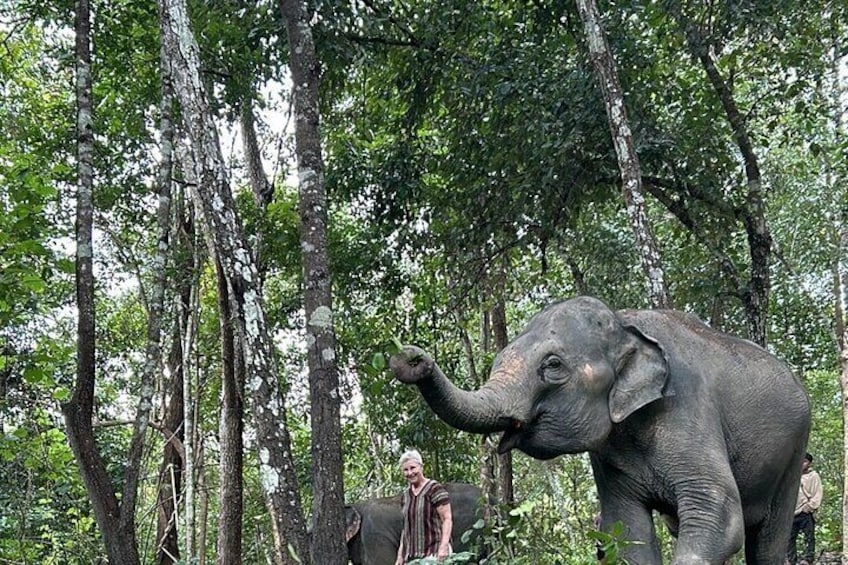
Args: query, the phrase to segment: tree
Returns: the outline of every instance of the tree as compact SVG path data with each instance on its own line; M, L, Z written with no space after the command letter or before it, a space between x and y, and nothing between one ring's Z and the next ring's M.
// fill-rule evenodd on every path
M92 424L96 376L93 253L93 165L94 133L92 125L90 27L90 9L88 0L78 0L76 7L75 29L76 33L77 91L78 114L77 119L78 166L77 220L76 232L77 256L76 278L77 282L78 331L77 344L77 378L73 397L63 407L68 437L89 495L111 561L133 565L139 562L135 538L134 508L130 499L123 508L112 488L110 479L97 449Z
M583 23L592 63L602 91L622 179L622 192L633 229L638 250L648 284L651 305L656 308L670 308L671 304L659 250L648 219L641 183L641 169L635 148L627 114L626 107L614 61L596 3L592 0L576 0Z
M730 85L722 76L715 64L714 54L720 52L720 47L704 31L704 26L700 26L677 13L678 21L684 32L689 50L702 65L710 83L718 95L732 130L732 134L742 156L747 180L747 196L744 211L744 220L751 256L751 268L750 285L739 289L748 318L750 340L765 346L767 339L767 322L769 285L769 265L772 242L765 216L765 207L762 182L759 163L752 144L744 116L738 107Z
M319 123L319 66L305 3L301 0L280 0L280 9L286 24L294 101L296 153L298 161L300 230L304 285L304 306L306 321L312 428L312 477L314 489L312 560L316 563L345 563L347 550L344 544L343 511L344 500L338 368L336 362L336 341L333 320L331 273L328 244L328 205L324 180Z
M306 534L293 462L284 401L278 382L274 349L268 330L262 298L259 292L259 277L252 253L247 244L236 209L220 147L216 127L210 111L200 73L198 47L189 28L185 2L162 0L159 4L163 39L175 80L175 90L181 107L185 132L190 140L198 184L193 187L217 258L222 264L238 342L242 348L254 422L256 426L262 484L272 512L272 527L277 545L276 556L282 563L294 563L297 556L308 556ZM290 544L294 555L287 550Z
M832 267L834 283L834 331L839 353L840 376L839 380L842 403L843 434L842 439L843 456L842 461L843 480L842 491L842 549L843 563L848 557L848 495L848 445L848 428L845 424L848 413L848 205L848 191L845 187L848 171L843 157L847 146L845 140L848 135L848 105L846 98L848 83L843 75L842 66L845 59L841 52L844 45L844 35L830 38L833 61L828 78L831 86L831 94L823 96L830 111L829 121L832 125L828 129L831 136L821 153L823 163L825 187L835 194L833 217L838 218L835 224L835 251Z

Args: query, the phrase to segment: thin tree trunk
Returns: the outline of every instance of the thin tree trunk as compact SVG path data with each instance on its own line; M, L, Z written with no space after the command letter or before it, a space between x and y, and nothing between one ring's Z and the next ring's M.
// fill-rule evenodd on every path
M197 478L199 497L199 515L197 521L198 526L197 535L197 565L205 565L206 561L206 557L205 553L207 532L209 501L208 485L206 479L207 476L205 460L205 447L201 441L198 458L198 469Z
M764 197L758 160L749 139L745 120L737 107L730 88L721 76L711 57L702 50L698 56L713 86L720 98L745 164L747 190L744 223L748 239L751 261L750 287L743 293L743 299L748 315L749 339L765 347L767 343L768 305L770 289L770 273L769 269L772 241L766 218Z
M838 270L835 315L837 321L836 326L842 330L837 333L840 349L840 386L842 401L843 442L843 470L848 470L848 349L845 345L848 338L845 321L846 307L848 300L848 290L846 286L848 282L848 271L842 258L842 264ZM845 495L848 491L848 473L843 472L842 521L842 565L848 564L848 499ZM848 257L848 229L843 229L840 239L840 258Z
M140 393L130 450L125 472L122 501L122 531L135 530L134 518L138 485L145 438L150 419L157 372L161 361L161 339L166 283L166 266L170 248L171 214L171 184L174 133L171 120L171 109L173 100L169 69L163 64L161 83L161 113L160 122L161 144L161 157L156 186L158 193L157 220L158 233L152 267L153 283L147 308L148 322L145 361L141 378ZM160 60L165 61L160 48Z
M648 284L651 303L654 308L670 308L671 304L659 250L649 222L642 188L640 163L634 145L623 96L615 64L598 11L595 0L577 0L577 5L583 24L592 63L602 91L613 141L622 178L623 196Z
M751 143L745 118L738 108L729 83L723 78L714 61L715 49L706 35L697 24L688 20L677 7L673 7L672 14L683 31L689 51L702 65L710 83L720 100L737 146L744 161L747 191L743 217L743 222L747 236L751 261L749 282L736 290L743 301L747 319L749 339L765 347L767 343L768 307L770 288L770 276L769 265L771 256L772 240L766 219L764 195L758 160Z
M183 358L182 375L184 434L183 456L184 466L183 478L185 486L183 499L184 547L185 558L190 562L196 559L196 520L195 516L197 489L196 458L197 441L196 420L200 386L192 379L200 365L194 357L200 321L200 286L197 280L189 288L188 308L185 315L179 316ZM188 186L196 186L200 181L196 173L196 167L193 157L183 144L178 149L180 165ZM193 273L200 273L205 259L201 254L201 247L192 241ZM193 218L196 214L195 205L189 205L189 213Z
M252 107L248 101L244 101L239 115L245 159L255 204L259 210L264 212L273 199L274 189L273 184L269 182L265 173L261 158L261 151L256 133L256 125Z
M256 132L256 125L252 108L248 100L242 102L240 114L240 125L243 150L255 204L261 217L265 215L274 195L274 186L268 179L263 167L260 148ZM257 266L261 279L264 279L265 270L264 265L264 234L260 228L255 237L255 253Z
M244 410L242 400L243 396L244 368L240 345L236 345L236 334L232 325L232 310L224 272L220 262L215 260L218 283L218 299L221 334L222 382L221 405L219 429L220 454L219 458L218 513L217 564L222 565L240 565L242 552L243 484L243 424Z
M848 81L841 72L845 60L843 38L834 36L831 46L833 57L831 72L830 102L834 129L834 147L823 155L833 154L825 163L825 174L826 184L836 196L833 203L836 208L834 216L838 218L837 231L836 256L833 262L834 288L834 325L836 341L839 349L840 372L840 387L842 398L843 445L842 535L841 561L843 565L848 565L848 495L848 424L848 318L848 237L848 207L844 206L848 195L848 190L845 186L845 178L838 171L842 170L834 165L840 160L839 141L844 140L848 134Z
M840 373L840 386L842 401L843 440L843 469L848 471L848 346L848 324L846 324L846 312L848 312L848 214L843 210L841 216L837 246L837 255L834 265L834 298L835 306L834 310L836 338L839 347ZM842 565L848 564L848 498L843 494L848 492L848 473L843 472L842 518Z
M508 337L504 297L505 290L502 283L504 276L503 270L499 276L500 283L498 285L497 300L491 312L492 330L494 338L495 350L500 352L508 345ZM501 502L511 505L515 502L513 478L513 464L512 451L498 455L498 484Z
M487 521L493 514L493 508L488 504L488 500L496 500L498 496L497 491L496 472L496 447L490 435L486 434L481 437L479 450L480 466L479 465L480 485L482 490L485 494L484 517ZM462 331L461 336L465 352L467 371L474 388L478 388L483 384L476 368L473 345L466 331ZM486 355L490 349L490 336L488 311L483 307L480 318L480 350Z
M312 477L314 494L312 559L314 563L326 564L347 563L347 549L345 545L343 511L344 500L341 434L339 377L336 361L336 341L333 322L331 275L327 239L328 202L324 183L319 126L319 67L305 3L301 0L280 0L279 6L285 22L289 48L289 62L294 88L295 140L299 179L299 210L301 221L301 245L305 290L304 294L312 426Z
M122 519L122 510L104 463L97 449L92 424L96 378L94 278L93 271L93 155L94 143L91 95L92 91L90 37L90 8L88 0L78 0L76 6L75 28L76 36L77 155L78 179L76 231L76 301L78 310L76 383L72 397L62 408L68 439L93 508L95 519L101 532L110 562L128 565L137 565L139 560L134 529L125 530L121 528L134 524L132 519Z
M165 439L159 473L157 500L157 525L156 562L160 565L171 565L177 562L179 555L177 521L177 510L183 460L181 455L182 447L178 450L175 446L175 438L181 446L183 441L182 428L183 421L182 398L182 353L178 324L174 329L168 361L170 380L163 384L164 397L169 399L164 411L163 424ZM173 93L170 72L163 48L160 48L161 81L160 124L162 158L160 164L158 184L162 193L167 186L167 196L170 201L173 169L174 141L174 130L172 121ZM182 282L177 295L188 300L188 290ZM171 225L170 218L175 217L180 218L179 212L173 212L169 204L169 229ZM183 227L178 221L176 231L178 235ZM160 204L160 214L165 212Z
M498 500L497 463L497 444L489 434L484 434L481 439L480 448L480 476L481 488L485 496L484 519L489 520L496 513L489 501ZM483 307L481 315L480 349L483 354L488 354L492 347L491 340L490 311ZM483 385L483 381L475 372L473 381L476 389Z
M259 286L259 277L253 256L246 241L236 210L214 120L207 101L200 74L199 49L190 30L185 0L159 0L163 39L173 68L177 97L180 102L186 131L191 142L199 182L194 188L209 236L226 275L230 296L234 298L233 320L243 351L247 378L246 387L250 394L252 413L256 429L256 443L259 453L261 484L271 509L275 539L286 540L285 546L277 548L281 563L296 563L296 558L288 552L289 545L301 560L308 560L308 543L286 419L285 401L280 389L274 346L270 336Z
M192 286L189 301L189 312L187 316L179 318L185 324L179 329L182 340L183 362L182 381L183 395L183 410L185 434L184 439L184 470L183 477L185 484L184 507L183 511L184 521L184 556L190 562L196 557L194 545L195 533L195 449L195 439L194 400L195 388L192 382L194 367L192 356L197 328L198 286Z
M172 565L178 562L180 556L178 532L178 512L184 463L183 404L183 363L182 340L178 327L174 327L168 364L170 377L167 394L168 399L163 426L165 440L159 472L159 482L157 512L157 565ZM184 307L180 308L177 316L186 316L190 290L184 288L180 293Z
M178 527L182 488L186 462L185 450L184 371L188 368L182 330L188 326L192 308L191 302L192 290L195 280L196 248L194 244L195 234L193 217L190 209L186 210L184 197L177 199L175 239L182 253L174 255L183 258L174 268L179 283L175 310L177 321L172 331L170 352L168 356L168 369L169 381L162 386L167 404L164 408L163 429L165 440L159 474L157 543L157 564L162 565L172 565L178 562L180 555Z

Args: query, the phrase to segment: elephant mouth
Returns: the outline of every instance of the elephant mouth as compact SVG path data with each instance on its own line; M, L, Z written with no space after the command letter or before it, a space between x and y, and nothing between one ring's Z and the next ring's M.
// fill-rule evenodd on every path
M527 424L520 420L512 419L509 428L504 432L498 445L498 453L503 454L519 446L522 436L527 432Z

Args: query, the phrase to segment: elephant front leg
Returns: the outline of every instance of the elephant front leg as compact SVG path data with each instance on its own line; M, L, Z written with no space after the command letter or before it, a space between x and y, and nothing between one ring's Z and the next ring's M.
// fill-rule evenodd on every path
M744 537L744 520L738 490L731 476L730 480L708 484L702 484L692 488L685 489L686 493L678 498L679 532L672 563L679 565L706 564L721 565L741 549Z
M622 557L629 563L635 565L655 565L661 563L661 554L657 540L651 511L639 502L601 495L601 530L608 533L612 532L616 524L620 523L624 526L623 547L620 551Z

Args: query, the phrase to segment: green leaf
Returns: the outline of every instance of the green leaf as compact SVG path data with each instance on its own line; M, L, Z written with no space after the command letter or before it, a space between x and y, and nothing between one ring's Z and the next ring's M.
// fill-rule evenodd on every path
M65 387L59 387L54 390L52 395L53 399L61 403L67 402L70 398L71 394L69 389Z
M376 371L383 371L386 367L386 360L383 354L378 352L374 354L372 358L371 365Z
M33 292L42 292L46 288L46 284L44 280L37 276L32 274L28 274L23 276L21 280L21 284L27 289Z
M40 383L44 381L45 375L42 369L38 367L27 367L24 371L24 380L29 384L35 385Z

